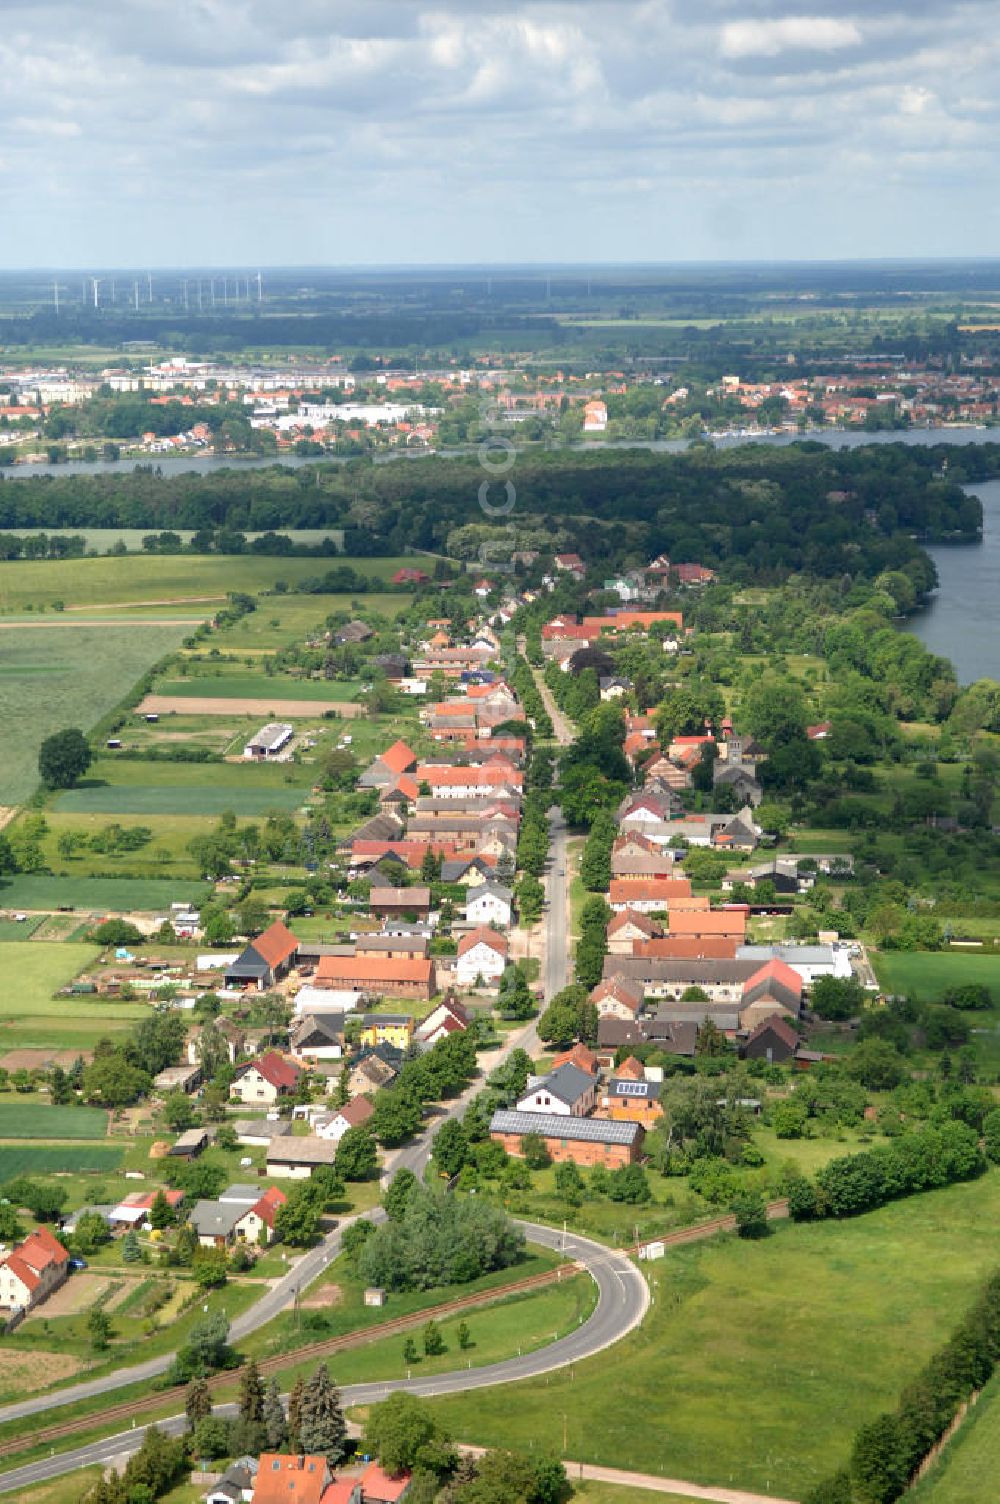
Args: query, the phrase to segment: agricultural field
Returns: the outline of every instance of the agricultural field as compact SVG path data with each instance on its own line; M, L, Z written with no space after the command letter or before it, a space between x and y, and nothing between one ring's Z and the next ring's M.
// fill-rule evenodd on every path
M334 680L318 680L275 674L254 674L243 671L238 673L214 673L200 672L186 677L163 679L157 682L154 694L177 698L200 697L224 698L236 700L272 697L276 700L289 699L316 701L316 705L352 701L360 687L360 681Z
M115 1170L120 1166L125 1151L122 1145L103 1143L65 1145L26 1145L20 1146L0 1145L0 1184L20 1175L47 1175L63 1173L104 1172Z
M996 1261L994 1227L1000 1208L1000 1173L993 1171L978 1181L908 1199L848 1222L780 1226L762 1243L747 1244L728 1236L671 1251L663 1262L645 1267L653 1288L654 1305L642 1327L614 1349L614 1385L609 1387L607 1354L525 1385L433 1401L441 1420L458 1438L488 1445L537 1446L587 1462L617 1466L625 1456L636 1470L799 1498L847 1459L856 1428L895 1403L899 1390L945 1338Z
M71 982L83 969L93 964L100 952L93 945L39 941L26 945L14 942L0 943L0 1051L16 1048L90 1049L101 1036L124 1032L149 1011L144 1004L83 997L53 997L57 990Z
M56 910L63 907L97 915L108 913L155 912L168 909L172 902L198 903L206 900L210 890L204 882L192 880L140 879L79 876L17 875L0 879L0 903L7 909L34 911Z
M59 560L21 560L0 562L0 612L49 609L60 600L66 608L99 605L166 604L223 601L229 592L240 591L255 594L273 589L277 580L293 586L302 579L314 578L339 563L351 563L364 573L387 580L401 567L408 565L427 568L426 558L378 558L358 560L264 556L135 555L127 557L105 557ZM315 616L322 617L329 597L313 597Z
M132 816L144 815L157 816L169 815L216 816L228 810L239 816L258 816L273 812L293 812L301 806L307 794L303 788L294 786L250 787L242 786L234 779L230 785L199 786L195 782L188 786L153 784L118 787L85 783L58 796L54 808L61 814ZM155 777L158 769L146 764L143 771Z
M55 1140L90 1140L105 1139L107 1132L108 1115L104 1110L70 1105L59 1106L17 1099L0 1101L0 1140L38 1139Z
M0 774L0 805L13 806L27 799L38 785L37 756L42 740L54 732L74 725L86 730L119 702L141 675L168 652L177 647L185 633L184 626L140 626L112 632L108 628L74 624L56 632L40 626L18 627L3 633L3 660L0 666L0 733L5 753Z

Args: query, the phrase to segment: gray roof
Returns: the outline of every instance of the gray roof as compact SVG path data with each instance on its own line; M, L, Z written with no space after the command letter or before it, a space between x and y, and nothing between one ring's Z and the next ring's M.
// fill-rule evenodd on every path
M635 1123L589 1118L580 1118L506 1110L500 1110L494 1113L490 1123L490 1132L519 1135L538 1134L543 1137L611 1144L632 1145L643 1132L641 1125Z
M477 898L487 895L492 895L510 904L513 899L513 894L511 889L496 881L487 880L475 887L468 896L466 904L474 902Z
M190 1211L189 1219L198 1236L228 1237L247 1210L246 1205L241 1203L223 1204L217 1201L199 1200Z
M566 1063L528 1087L525 1096L542 1087L551 1095L571 1106L583 1096L592 1092L594 1084L593 1077L571 1063Z
M270 1144L267 1151L267 1158L269 1162L281 1164L333 1164L337 1150L337 1144L314 1137L290 1137Z
M635 957L608 955L604 962L604 977L609 978L619 976L628 981L658 981L686 985L711 984L720 985L744 983L758 969L763 960L770 959L770 947L758 948L768 952L763 957L747 956L740 953L752 947L742 947L734 960L681 959L657 957Z
M360 935L355 946L346 948L344 953L352 955L366 951L380 952L393 950L409 952L416 956L423 957L427 954L428 936L419 934L391 935L376 933Z
M776 945L743 945L737 948L737 960L751 960L761 965L773 959L778 959L793 967L797 964L812 966L822 965L833 966L835 958L833 947L825 945L774 944Z
M627 1077L615 1077L610 1080L608 1087L609 1094L644 1101L654 1101L658 1099L660 1092L660 1086L657 1082L645 1080L637 1080Z
M234 1120L231 1125L237 1134L238 1138L249 1137L273 1139L288 1136L292 1125L288 1119L245 1118Z
M245 1206L252 1206L258 1201L263 1193L260 1187L247 1183L237 1183L228 1187L218 1198L220 1203L231 1204L241 1204Z

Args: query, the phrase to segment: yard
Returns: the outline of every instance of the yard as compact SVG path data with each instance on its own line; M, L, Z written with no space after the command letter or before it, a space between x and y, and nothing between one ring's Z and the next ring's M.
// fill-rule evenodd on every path
M107 913L156 912L168 910L172 902L202 903L206 901L210 891L207 884L194 880L106 878L81 876L19 875L0 879L0 903L7 909L31 911L52 911L62 908L74 909L102 916ZM42 947L40 943L32 947L33 952ZM0 980L3 973L0 959ZM0 946L0 958L5 947Z
M354 699L362 681L311 679L278 674L250 673L244 669L239 672L226 673L214 670L207 672L199 664L199 671L182 678L172 677L158 680L154 692L159 695L174 697L204 697L242 699L265 698L310 700L319 703L335 703Z
M948 988L972 984L981 984L989 987L1000 1004L1000 957L954 951L932 952L883 952L871 953L880 985L888 992L905 994L925 1002L938 1002Z
M895 1402L899 1390L947 1335L996 1260L994 1229L1000 1209L1000 1173L992 1172L981 1180L906 1200L850 1222L780 1226L768 1240L750 1245L726 1237L676 1250L645 1270L653 1285L654 1304L645 1324L614 1351L529 1384L433 1402L442 1420L458 1437L482 1444L544 1447L587 1462L620 1465L699 1482L776 1492L799 1499L821 1478L846 1462L855 1429Z
M116 1170L121 1164L125 1152L124 1145L104 1143L62 1145L14 1145L0 1144L0 1184L22 1175L45 1175L65 1173L106 1172Z

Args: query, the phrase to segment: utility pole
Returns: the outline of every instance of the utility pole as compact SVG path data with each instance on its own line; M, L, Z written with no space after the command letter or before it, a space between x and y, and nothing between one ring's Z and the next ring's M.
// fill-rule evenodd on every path
M133 283L133 294L134 308L137 313L139 310L139 284L138 279L135 279Z
M151 274L147 273L148 302L152 305L153 297L153 280Z
M54 312L58 317L59 311L59 290L58 281L54 280L53 285L54 307Z

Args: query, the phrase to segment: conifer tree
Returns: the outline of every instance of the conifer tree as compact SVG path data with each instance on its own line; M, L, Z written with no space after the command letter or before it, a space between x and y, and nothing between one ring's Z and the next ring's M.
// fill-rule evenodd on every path
M305 1383L300 1376L295 1382L289 1394L287 1417L288 1446L290 1451L297 1452L301 1451L301 1438L302 1408Z
M299 1435L301 1450L306 1453L324 1454L332 1467L345 1455L346 1423L342 1410L339 1392L334 1385L325 1364L320 1364L306 1385L302 1397Z
M272 1378L268 1384L263 1403L262 1419L268 1450L277 1451L284 1445L288 1429L285 1413L281 1401L277 1380Z
M200 1420L211 1414L212 1408L210 1394L206 1380L202 1377L198 1377L191 1380L187 1387L185 1394L185 1411L190 1429L194 1430Z
M239 1413L242 1420L254 1424L259 1424L263 1421L264 1407L264 1388L256 1361L252 1357L245 1366L241 1374L239 1390Z

